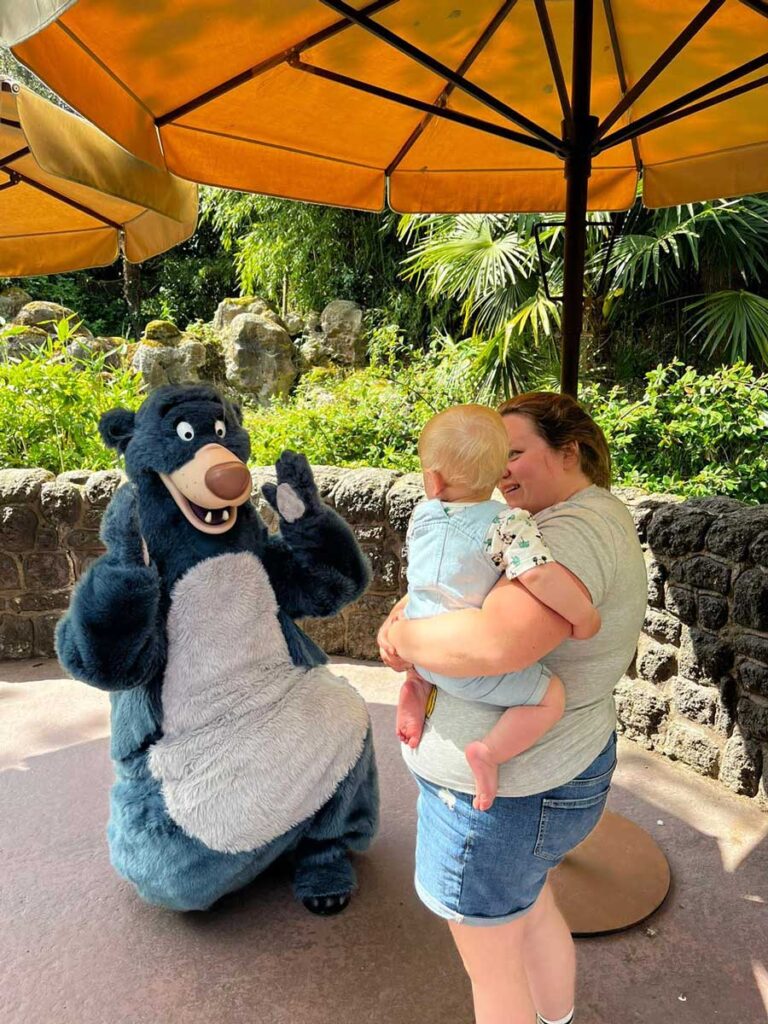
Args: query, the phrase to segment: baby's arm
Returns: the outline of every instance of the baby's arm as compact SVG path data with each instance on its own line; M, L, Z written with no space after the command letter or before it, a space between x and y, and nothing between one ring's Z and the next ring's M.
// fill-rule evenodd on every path
M573 627L573 636L578 639L587 639L595 635L600 628L601 618L584 589L567 569L555 562L549 562L526 571L517 577L532 595L571 623Z

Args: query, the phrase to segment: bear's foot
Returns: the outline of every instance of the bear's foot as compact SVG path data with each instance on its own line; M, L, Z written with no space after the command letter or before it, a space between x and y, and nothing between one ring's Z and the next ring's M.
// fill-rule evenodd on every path
M305 898L302 902L306 909L312 913L321 916L332 916L341 913L349 905L351 894L348 893L329 896Z

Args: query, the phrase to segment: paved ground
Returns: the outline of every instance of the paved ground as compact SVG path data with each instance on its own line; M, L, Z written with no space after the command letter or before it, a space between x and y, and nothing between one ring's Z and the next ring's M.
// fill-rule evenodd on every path
M109 867L104 835L111 770L108 758L108 698L64 678L55 662L0 663L0 1020L5 1024L327 1024L470 1024L470 992L444 926L418 904L411 887L414 816L414 788L402 765L392 729L396 676L378 665L339 663L333 667L354 681L371 705L382 785L382 831L374 849L357 861L361 889L347 913L330 920L315 919L291 900L285 876L279 869L207 914L176 915L143 905ZM671 861L674 881L668 900L650 921L624 934L580 941L579 1024L763 1024L768 1018L768 815L680 767L623 741L610 806L638 823L655 837Z

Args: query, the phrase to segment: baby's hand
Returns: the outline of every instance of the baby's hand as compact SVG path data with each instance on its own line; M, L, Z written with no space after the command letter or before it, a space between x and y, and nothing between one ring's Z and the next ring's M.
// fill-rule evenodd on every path
M584 640L589 639L596 635L599 631L601 627L601 617L596 608L592 607L588 616L582 621L572 626L572 634L574 639Z

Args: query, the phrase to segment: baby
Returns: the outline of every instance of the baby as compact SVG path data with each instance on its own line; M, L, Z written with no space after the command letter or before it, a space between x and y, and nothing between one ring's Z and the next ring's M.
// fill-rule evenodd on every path
M600 629L600 616L568 571L555 562L530 514L489 499L508 461L508 442L502 417L493 410L476 404L451 407L428 421L421 434L418 447L427 499L416 506L408 529L408 600L404 615L412 619L468 607L479 607L503 571L511 579L517 579L539 600L571 623L574 638L587 639ZM471 678L447 677L414 665L400 691L397 716L397 736L411 747L419 745L428 701L433 685L462 699L477 700L508 708L485 737L469 744L464 752L477 784L473 807L487 811L497 794L499 765L532 746L564 714L565 692L561 680L538 663L523 671Z

